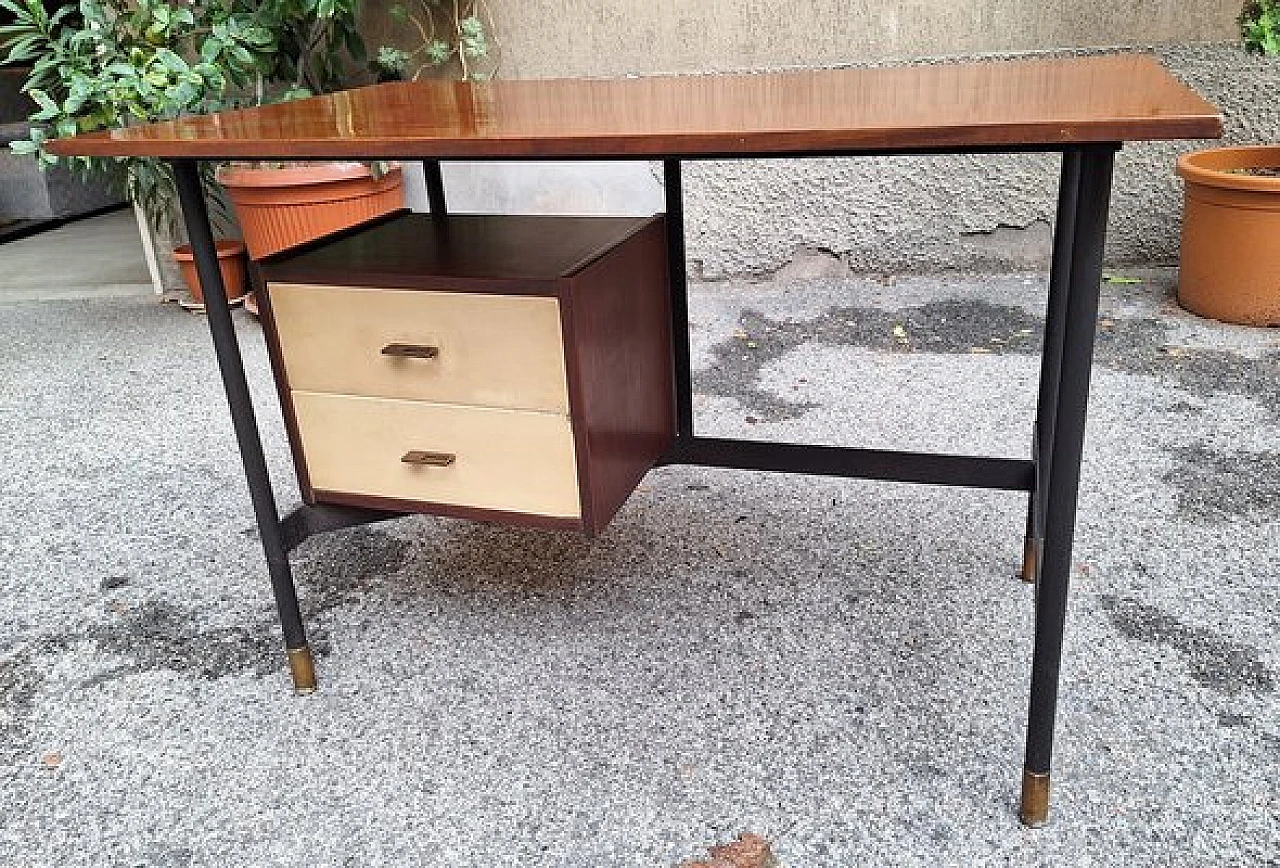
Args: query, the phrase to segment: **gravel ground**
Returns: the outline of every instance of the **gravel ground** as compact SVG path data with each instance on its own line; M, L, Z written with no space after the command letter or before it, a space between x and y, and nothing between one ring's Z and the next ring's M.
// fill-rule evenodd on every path
M768 837L785 868L868 865L1249 866L1280 864L1280 644L1280 334L1195 320L1170 304L1170 275L1152 271L1141 285L1106 286L1084 475L1050 826L1026 831L1015 820L1030 655L1031 591L1013 577L1021 554L1024 498L1005 493L679 468L652 473L600 540L417 517L311 539L295 556L298 584L317 652L322 691L299 699L288 690L274 612L204 321L144 298L0 304L0 866L674 866L748 830ZM1019 456L1027 454L1043 294L1040 277L953 277L702 285L692 294L699 427L706 433ZM286 445L256 324L237 316L280 503L296 503Z

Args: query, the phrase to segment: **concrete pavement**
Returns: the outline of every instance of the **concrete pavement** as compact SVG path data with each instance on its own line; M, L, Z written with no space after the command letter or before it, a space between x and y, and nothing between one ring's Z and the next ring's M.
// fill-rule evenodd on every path
M294 558L304 609L319 655L320 693L305 699L290 694L269 590L204 320L144 297L0 303L0 866L674 866L748 830L767 837L787 868L864 865L1258 866L1280 861L1280 650L1275 639L1280 622L1280 335L1198 321L1170 304L1171 274L1151 271L1140 286L1106 286L1091 411L1061 703L1053 819L1045 830L1026 831L1015 820L1030 653L1031 590L1012 577L1021 555L1024 497L1002 493L682 468L654 471L599 540L418 517L312 539ZM707 433L1020 456L1028 451L1044 280L1034 275L795 281L695 286L692 298L699 427ZM257 324L236 314L280 504L297 499Z

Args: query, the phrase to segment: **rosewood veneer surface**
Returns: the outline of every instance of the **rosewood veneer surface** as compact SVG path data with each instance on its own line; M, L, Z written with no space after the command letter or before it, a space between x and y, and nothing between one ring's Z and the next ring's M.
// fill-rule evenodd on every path
M49 150L64 155L212 158L299 157L638 157L940 149L1056 145L1221 136L1223 121L1215 108L1177 80L1150 55L1122 54L1093 57L949 63L881 68L609 79L518 80L483 82L426 81L389 83L298 101L84 135L50 142Z

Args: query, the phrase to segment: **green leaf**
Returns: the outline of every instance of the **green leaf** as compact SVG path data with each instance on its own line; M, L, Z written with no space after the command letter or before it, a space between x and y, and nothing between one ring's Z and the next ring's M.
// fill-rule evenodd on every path
M1103 275L1103 282L1113 285L1129 285L1142 284L1144 281L1140 278L1127 277L1114 275Z
M224 44L220 39L211 36L204 41L200 47L200 56L203 62L211 64L215 62L223 50Z
M21 39L17 39L9 43L9 50L6 61L14 63L30 60L37 56L37 46L39 40L34 36Z
M251 27L245 29L242 35L244 42L259 48L268 48L275 45L276 39L274 35L267 29L260 27Z
M49 120L57 116L60 112L60 108L48 94L44 90L36 89L28 92L32 99L36 102L41 110L31 116L32 120L42 121Z
M180 109L188 106L198 100L200 94L194 84L187 80L166 89L166 97L174 103L176 108Z
M186 61L172 50L165 48L159 48L156 52L156 60L160 62L164 67L174 73L182 74L189 70L189 66Z
M453 52L451 46L443 40L436 38L427 44L426 49L427 57L430 62L435 65L439 65L445 62L451 57Z

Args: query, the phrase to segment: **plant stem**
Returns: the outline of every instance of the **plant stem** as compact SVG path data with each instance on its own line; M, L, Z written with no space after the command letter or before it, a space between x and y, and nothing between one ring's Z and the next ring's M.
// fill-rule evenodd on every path
M459 0L453 0L453 23L457 41L456 52L460 62L462 70L462 80L466 81L470 79L470 74L465 52L462 42L462 33Z

